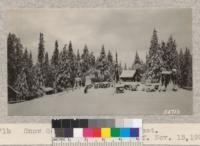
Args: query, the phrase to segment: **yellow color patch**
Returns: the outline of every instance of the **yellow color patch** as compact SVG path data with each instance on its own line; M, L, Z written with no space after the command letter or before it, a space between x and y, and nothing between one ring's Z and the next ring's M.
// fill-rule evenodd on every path
M111 132L110 128L101 128L101 137L106 138L112 137L111 136Z

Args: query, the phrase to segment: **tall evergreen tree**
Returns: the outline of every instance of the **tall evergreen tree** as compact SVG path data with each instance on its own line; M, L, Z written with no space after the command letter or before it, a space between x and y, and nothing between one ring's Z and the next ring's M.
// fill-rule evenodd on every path
M158 82L160 78L162 63L162 54L159 43L158 44L158 40L157 31L154 29L152 37L150 46L148 59L147 66L148 71L147 74L147 78L151 80L151 82Z
M136 70L140 68L141 66L141 61L137 51L136 50L135 59L133 63L132 68L132 69Z
M113 57L110 50L108 52L107 59L108 57L108 62L112 64L113 62Z
M44 62L44 57L45 53L44 42L43 33L40 33L39 39L38 52L38 62L41 66Z
M116 51L115 57L116 61L115 66L115 79L117 84L119 80L119 78L120 72L122 68L120 63L119 65L118 62L118 55Z
M16 50L17 36L16 38L15 34L8 33L10 34L8 34L7 43L7 55L8 59L7 57L8 63L8 85L12 86L13 88L14 86L14 82L15 82L17 77L16 66Z
M84 46L82 57L81 55L82 61L82 72L83 74L87 72L89 69L89 51L87 47L87 45Z
M20 73L18 75L17 79L15 83L15 89L21 94L17 94L18 97L17 97L20 101L22 100L26 100L30 95L29 88L27 82L27 75L25 71L25 69L22 69Z
M184 57L182 49L180 49L179 55L178 59L179 57L179 62L178 60L179 66L179 86L182 87L184 86L184 75L183 77L184 71Z
M137 51L136 52L135 57L134 64L141 64L140 59L140 58Z
M70 69L71 70L69 74L70 74L70 86L73 87L75 82L76 73L76 69L75 66L76 68L75 63L75 55L73 51L72 44L71 40L69 43L68 50L69 63Z
M48 52L45 53L44 67L44 71L45 77L44 75L45 81L45 86L50 86L48 87L52 86L51 69L50 71L50 68L49 59Z
M23 59L22 57L23 61L22 59L23 67L23 68L28 69L29 65L29 60L30 62L29 57L29 55L27 49L28 48L26 48L23 54Z
M167 43L166 48L166 50L164 56L166 56L165 59L166 64L165 64L166 66L164 67L168 70L177 69L177 60L178 56L176 48L176 43L172 36L170 36Z
M52 57L51 61L51 65L54 66L55 69L58 65L59 61L59 51L58 46L58 42L56 39L55 43L55 47Z
M184 86L188 87L192 87L192 56L189 49L186 48L184 55L184 65L183 74L184 82Z
M30 69L33 65L32 52L30 50L29 57L29 62L28 65L29 63L29 67Z

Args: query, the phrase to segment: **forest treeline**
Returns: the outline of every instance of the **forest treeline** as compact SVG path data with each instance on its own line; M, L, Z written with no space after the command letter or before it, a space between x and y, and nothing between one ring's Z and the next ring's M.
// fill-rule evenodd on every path
M118 61L118 54L105 49L104 45L101 47L99 56L94 56L93 52L85 45L82 50L78 50L74 52L73 46L71 41L67 44L61 47L56 39L53 53L50 57L45 48L44 33L39 34L37 61L34 63L31 51L24 47L19 38L15 34L11 33L8 34L7 43L8 67L8 86L17 92L20 99L27 100L44 95L44 87L51 87L56 91L54 92L62 91L69 88L73 88L75 83L75 78L81 78L83 87L85 83L85 77L92 74L92 82L114 81L119 78L119 76L124 69L136 69L141 75L143 81L148 80L152 82L160 82L161 72L165 70L169 71L173 69L177 69L178 85L181 87L192 87L192 55L189 48L181 49L178 53L177 49L176 42L171 35L166 42L159 43L156 29L155 31L154 29L149 50L146 54L146 63L141 60L137 51L136 51L131 62L133 62L132 66L127 67L126 63L122 68L122 63Z

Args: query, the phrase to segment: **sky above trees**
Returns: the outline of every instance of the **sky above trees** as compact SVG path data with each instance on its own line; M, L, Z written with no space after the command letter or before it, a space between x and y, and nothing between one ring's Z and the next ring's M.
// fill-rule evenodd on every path
M58 40L59 49L62 50L65 44L69 44L69 41L72 41L73 49L75 53L79 48L81 54L86 43L89 50L94 52L95 56L99 55L103 43L106 51L110 50L114 54L117 50L119 61L126 63L129 67L133 63L136 50L140 56L145 62L145 56L149 49L153 30L155 27L158 32L158 37L159 41L167 41L171 34L176 41L178 50L187 47L192 50L192 13L191 9L19 9L17 10L11 10L7 13L8 31L16 34L21 40L25 47L32 52L34 61L37 61L37 56L39 37L40 32L44 33L45 49L51 56L54 49L55 40Z

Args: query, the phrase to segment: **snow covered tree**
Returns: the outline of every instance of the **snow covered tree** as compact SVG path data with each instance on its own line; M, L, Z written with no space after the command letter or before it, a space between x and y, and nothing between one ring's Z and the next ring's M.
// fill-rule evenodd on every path
M113 57L110 50L108 52L107 59L108 57L108 61L111 65L113 62Z
M51 60L51 65L55 67L55 69L58 65L59 59L59 51L58 46L58 42L56 39L55 43L55 47Z
M115 58L115 75L114 75L116 83L118 83L119 79L119 75L122 73L120 73L122 69L121 65L122 64L118 65L118 55L116 51Z
M179 55L178 60L179 58L178 62L179 66L178 72L179 71L178 73L179 77L179 81L178 79L179 83L179 86L182 87L184 86L184 75L183 77L184 71L184 57L182 49L180 49Z
M141 64L140 59L140 58L137 51L136 52L135 57L134 64Z
M17 57L19 56L16 56L16 48L18 41L18 40L15 34L8 33L10 34L8 34L7 43L7 55L8 59L7 57L8 63L8 85L12 86L13 88L17 77L17 72L16 65Z
M37 64L33 66L32 71L33 74L30 74L32 77L31 85L31 89L33 96L38 97L43 95L44 93L43 89L42 88L44 85L44 81L45 83L44 79L41 69L40 65L38 62Z
M70 76L70 72L71 72L69 63L68 52L69 52L67 48L67 45L65 44L62 51L60 52L59 59L58 67L55 77L56 75L56 82L55 80L56 88L59 91L65 90L64 89L71 86L69 84Z
M177 67L177 62L178 54L176 48L176 43L172 36L170 36L167 43L164 55L165 56L164 59L166 71L167 70L177 69L178 65Z
M109 49L107 57L108 63L108 70L110 74L110 81L114 80L115 76L115 64L114 63L112 54L110 50Z
M69 75L70 73L70 80L69 78L70 84L70 86L73 87L75 82L76 73L76 69L75 66L76 68L75 64L76 60L75 62L76 57L75 59L75 54L74 54L72 46L72 42L70 40L68 48L68 54L69 62L70 70Z
M53 77L52 72L49 61L49 57L48 52L45 53L44 68L44 73L45 77L44 75L45 81L45 86L48 87L53 87L53 79L52 75Z
M28 65L30 69L33 65L32 52L30 50L29 56L29 60Z
M39 39L38 52L38 62L41 66L44 62L44 57L45 53L44 42L43 33L40 33Z
M22 64L23 62L22 66L23 64L23 68L28 68L29 67L29 63L30 59L29 61L29 55L27 49L28 48L26 48L23 54L22 59Z
M90 64L89 63L90 67L90 68L94 68L95 66L95 57L92 51L89 56Z
M89 66L90 59L88 58L90 58L89 55L89 51L87 47L87 45L85 45L83 51L83 53L81 57L82 61L81 65L82 67L82 72L83 74L87 72L88 71L90 67Z
M17 79L15 83L15 89L21 94L17 94L17 99L21 101L24 100L26 100L28 96L29 97L30 96L29 89L27 82L26 78L27 80L27 78L25 70L22 70L18 75Z
M136 70L139 69L140 69L141 65L141 61L137 51L136 50L135 59L132 65L132 69Z
M183 82L185 87L192 87L192 56L189 49L186 48L184 55L184 61L183 72L183 76L184 82Z
M150 82L158 82L160 78L161 73L162 61L162 52L159 44L158 41L157 31L154 29L150 45L149 53L148 57L147 68L148 69L147 74L146 73L148 79L152 81Z
M51 67L52 75L51 76L53 81L53 85L54 89L56 89L57 83L56 84L57 80L56 82L57 78L57 76L59 69L58 71L59 63L59 51L58 46L59 48L58 42L56 39L55 43L55 47L51 60Z

